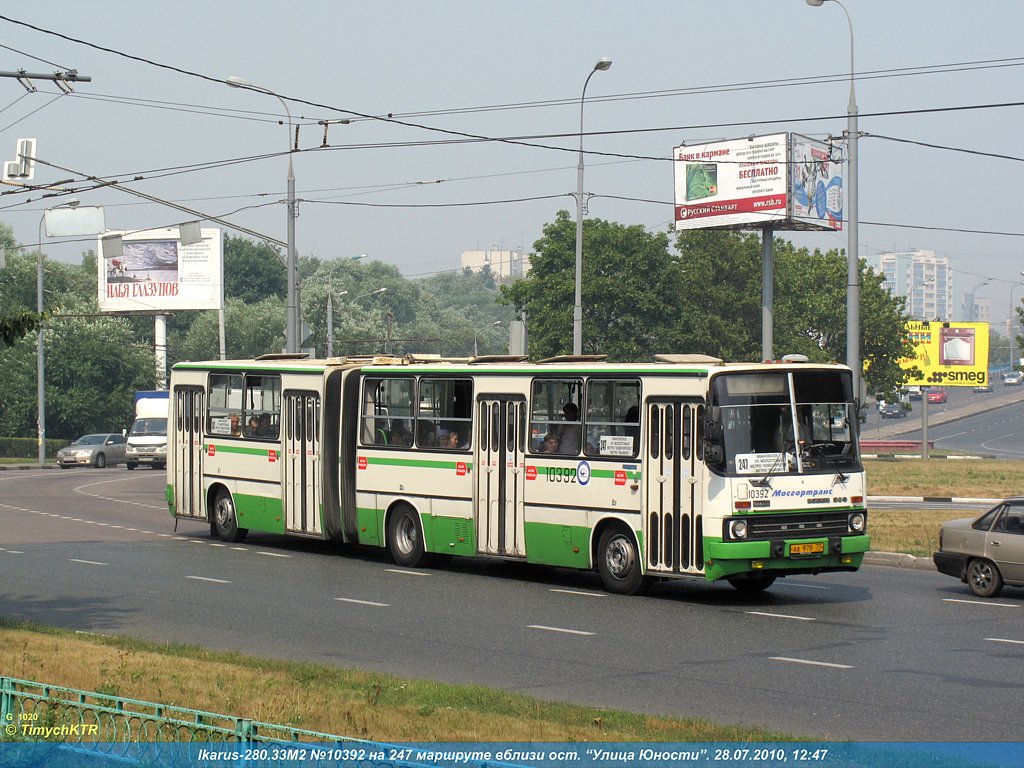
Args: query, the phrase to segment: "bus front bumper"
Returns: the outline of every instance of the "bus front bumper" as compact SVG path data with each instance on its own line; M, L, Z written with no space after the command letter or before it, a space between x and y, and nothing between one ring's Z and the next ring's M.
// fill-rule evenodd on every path
M766 573L777 576L791 574L858 570L870 544L870 537L865 534L816 538L782 539L736 542L729 542L718 540L705 540L705 573L708 580L716 580L733 576L748 574Z

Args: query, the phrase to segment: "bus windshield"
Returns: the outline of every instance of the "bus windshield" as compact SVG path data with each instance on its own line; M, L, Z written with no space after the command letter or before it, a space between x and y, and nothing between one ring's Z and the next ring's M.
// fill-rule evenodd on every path
M860 468L856 437L856 415L851 393L851 378L845 371L808 371L723 374L715 378L712 385L712 415L716 425L708 432L720 437L721 452L709 455L709 465L723 474L771 476L855 470Z

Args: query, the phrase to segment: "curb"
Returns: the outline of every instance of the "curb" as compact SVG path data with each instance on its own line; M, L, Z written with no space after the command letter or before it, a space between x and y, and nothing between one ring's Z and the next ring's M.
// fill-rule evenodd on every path
M41 470L39 469L48 470L59 469L58 464L47 464L41 466L37 464L0 464L0 471Z
M868 503L876 502L887 503L962 503L971 504L994 505L1000 503L1003 499L997 498L942 497L922 496L913 497L898 496L867 496Z
M918 557L908 554L870 551L864 554L863 565L875 565L917 570L936 570L934 563L930 557Z

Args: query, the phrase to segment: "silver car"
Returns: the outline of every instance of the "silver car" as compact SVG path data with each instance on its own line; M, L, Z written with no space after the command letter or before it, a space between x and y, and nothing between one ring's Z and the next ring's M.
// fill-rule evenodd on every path
M89 465L99 468L125 463L126 437L116 433L101 433L84 435L68 446L59 450L57 454L58 465L63 469L80 465Z
M999 594L1004 585L1024 587L1024 496L1007 499L978 518L955 520L943 525L940 533L939 548L933 555L933 561L940 572L958 578L967 583L973 594L982 597L993 597Z

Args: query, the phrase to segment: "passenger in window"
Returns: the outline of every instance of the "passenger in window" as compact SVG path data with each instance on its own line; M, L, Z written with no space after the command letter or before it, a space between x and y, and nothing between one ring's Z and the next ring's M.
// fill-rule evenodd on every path
M567 422L578 422L563 424L558 434L561 453L576 454L579 452L580 442L580 436L579 413L577 405L571 402L565 405L562 410L563 419Z
M639 409L637 405L632 405L627 410L623 420L625 424L624 430L624 434L633 438L633 448L634 454L637 449L640 431L639 422Z
M229 418L230 422L230 434L233 436L241 436L240 417L238 413L231 413Z
M454 450L460 448L458 432L445 430L440 439L439 446L444 449Z
M260 427L259 418L254 415L249 419L246 431L246 436L258 436L260 433Z
M541 452L548 453L559 453L561 441L559 435L553 432L549 432L545 437L542 444Z
M257 434L261 436L271 436L274 434L274 430L271 424L270 413L264 413L259 417L258 424Z
M439 430L435 435L434 425L428 421L419 421L417 428L417 444L422 447L432 447L438 444L442 436L443 429Z
M391 431L388 444L394 446L408 446L412 444L411 436L405 429L403 425L399 424Z

